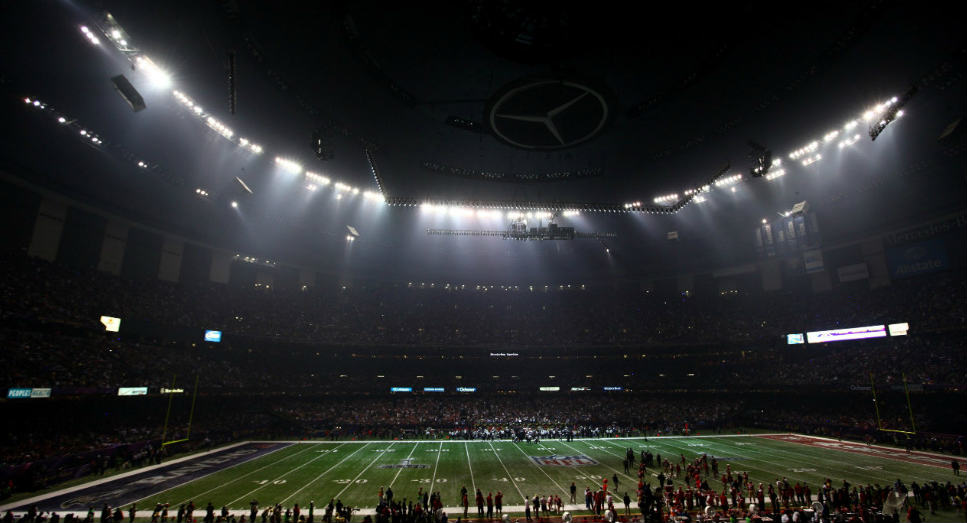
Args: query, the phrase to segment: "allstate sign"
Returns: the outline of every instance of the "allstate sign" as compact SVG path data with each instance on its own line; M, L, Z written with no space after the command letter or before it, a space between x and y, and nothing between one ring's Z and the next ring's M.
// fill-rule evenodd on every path
M900 247L895 247L887 250L887 260L891 277L897 279L925 274L946 269L949 265L945 244L941 239L934 239Z

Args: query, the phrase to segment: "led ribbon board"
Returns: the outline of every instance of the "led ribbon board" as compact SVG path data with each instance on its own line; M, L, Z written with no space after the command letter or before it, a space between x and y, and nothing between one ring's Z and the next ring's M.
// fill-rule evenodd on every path
M841 341L871 338L887 337L887 333L885 325L870 326L830 330L807 332L807 343L814 344Z

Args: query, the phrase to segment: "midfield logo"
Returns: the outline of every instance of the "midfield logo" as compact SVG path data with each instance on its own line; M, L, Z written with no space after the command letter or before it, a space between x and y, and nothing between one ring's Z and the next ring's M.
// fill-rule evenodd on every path
M530 456L531 458L536 464L546 466L564 466L568 467L573 466L577 466L598 465L597 461L585 455L576 455L566 456L553 455L549 456Z
M425 464L416 464L412 463L412 458L405 458L398 464L386 464L378 466L378 468L383 469L424 469L429 467Z

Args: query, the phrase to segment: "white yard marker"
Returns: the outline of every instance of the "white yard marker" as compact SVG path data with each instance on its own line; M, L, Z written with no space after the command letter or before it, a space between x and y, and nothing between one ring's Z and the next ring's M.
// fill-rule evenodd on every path
M131 503L136 503L155 496L176 488L198 480L224 470L229 470L227 469L218 469L199 477L171 487L136 500ZM255 457L233 466L237 466L249 461L263 457L288 447L283 447L281 448L263 455ZM280 459L273 463L277 463L282 461L288 457L292 457L291 455ZM304 452L304 450L296 453L297 454Z
M350 454L328 469L317 476L311 481L285 498L282 502L283 503L287 501L302 491L310 485L314 483L320 479L326 474L331 471L338 466L369 445L369 443L360 446L357 450Z
M359 472L355 478L351 481L338 493L333 498L339 499L343 492L344 492L358 480L362 474L372 466L381 456L385 454L384 452L380 452L363 470ZM388 449L392 447L397 441L393 441Z
M441 440L439 449L437 453L437 458L435 464L433 473L430 485L430 489L432 493L432 491L435 484L436 474L440 456L442 453L442 447L443 443Z
M492 442L490 442L491 449L504 469L507 476L514 485L520 496L521 496L522 500L526 502L526 496L524 496L521 490L514 479L513 475L510 474L508 468L504 464L497 451L494 447Z
M468 466L470 473L473 490L473 492L476 492L475 480L474 479L470 456L467 443L465 440L465 451L467 456L468 462ZM461 502L462 504L462 499Z
M401 466L397 471L389 485L389 488L391 488L402 471L403 467ZM411 458L417 447L418 447L419 443L418 443L413 446L410 453L404 461L404 462L408 462Z
M229 502L224 506L228 506L232 505L238 501L248 498L250 495L267 486L273 484L273 481L280 480L290 474L307 466L317 460L330 455L327 453L321 453L319 456L307 461L301 465L287 471L278 477L261 485L241 496Z
M307 448L288 456L282 458L250 472L229 481L220 484L213 488L193 496L177 504L178 505L184 504L193 499L202 497L220 488L233 483L280 462L286 459L294 457L316 448L319 445L312 445ZM335 448L338 448L346 443L343 443Z
M601 464L607 468L613 471L617 474L620 474L625 477L632 481L632 485L637 485L637 478L634 478L607 465L602 462ZM598 449L613 456L621 458L621 456L613 453L603 448ZM580 452L580 450L562 441L562 444L568 447L577 452Z
M543 468L536 463L514 442L514 446L524 455L525 459L533 465L539 470L553 483L565 494L565 498L569 500L570 493L566 489L562 487L554 480L547 473Z

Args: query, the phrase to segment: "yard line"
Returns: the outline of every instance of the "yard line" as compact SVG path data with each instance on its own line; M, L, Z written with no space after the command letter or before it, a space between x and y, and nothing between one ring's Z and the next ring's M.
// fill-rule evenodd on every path
M317 460L327 456L327 453L321 453L319 456L307 461L299 466L289 470L278 477L261 485L241 496L229 502L224 506L228 506L232 505L238 501L243 499L267 486L272 484L272 481L278 480L283 478L289 474L306 466Z
M381 457L382 457L383 453L378 453L375 459L367 465L363 470L358 473L356 477L352 480L338 493L334 497L338 500L343 492L344 492L358 480L361 475L367 470ZM393 441L387 449L391 448L397 441Z
M216 470L187 482L176 485L136 500L130 503L136 503L176 488L209 476L227 469L219 469ZM236 465L237 466L282 450L290 447L287 446L250 459ZM283 458L273 463L277 463L287 458Z
M536 463L521 449L515 442L514 445L524 456L528 462L529 462L539 470L553 483L565 494L566 499L569 499L570 494L567 490L562 487L552 478Z
M492 442L489 443L494 454L504 469L506 474L508 478L514 485L519 494L522 498L522 501L526 501L527 498L524 496L521 490L514 479L500 457L498 451L494 447Z
M404 467L400 467L397 471L393 479L389 484L389 488L391 488L402 471ZM413 454L415 451L419 444L420 443L418 443L414 445L406 459L410 459Z
M465 451L467 456L468 462L468 467L470 471L471 480L473 489L473 492L476 492L475 482L474 480L471 462L469 454L468 446L466 441L464 441L465 447ZM461 502L462 504L462 499Z
M827 467L830 472L816 473L816 475L825 477L830 476L832 471L838 471L845 479L847 475L854 479L864 479L864 476L874 479L878 479L890 483L892 475L889 470L869 470L861 469L857 471L850 468L850 466L860 466L855 463L847 463L847 467L843 470L844 461L833 457L827 458L823 456L827 453L819 452L814 456L794 451L773 447L763 446L763 450L747 449L737 449L737 452L742 453L750 452L768 457L781 455L794 456L785 458L786 462L790 464L795 463ZM909 479L929 481L929 476L925 476L918 473L904 473ZM884 459L902 466L902 463L875 456L861 456L859 458L868 458L862 462L871 462L876 463L878 459ZM783 470L779 475L790 475L787 470ZM869 483L869 481L859 481L859 483ZM723 445L725 444L717 442L717 444Z
M620 474L625 477L632 481L633 485L637 485L637 478L634 478L607 465L602 462L601 464L607 468L613 471L617 474ZM600 450L613 456L621 458L621 456L613 453L603 448L593 449L594 450ZM562 444L570 448L575 451L580 452L580 450L570 445L563 441L561 441Z
M763 483L775 481L769 478L774 478L787 475L787 472L781 472L776 468L760 466L756 466L751 463L753 461L759 462L778 467L775 462L751 457L746 454L742 457L748 458L739 462L732 460L730 464L734 464L733 473L744 472L760 471L765 479ZM672 448L681 455L686 451L695 454L701 453L687 447L683 448L678 445L674 445L670 440L662 443ZM824 472L803 472L797 474L819 477L820 479L816 482L821 485L823 479L828 475ZM679 478L679 481L687 482L685 479ZM721 460L729 464L730 460ZM757 477L757 474L749 474L753 477ZM718 478L713 478L710 474L709 479L720 479ZM673 459L668 461L673 464ZM702 451L702 453L708 454L708 452Z
M338 466L369 445L367 442L358 449L352 453L348 455L337 463L325 471L321 473L315 478L299 489L291 494L280 503L283 503L290 499L303 490L320 479L326 474Z
M430 485L430 489L432 493L432 491L435 484L435 479L440 456L442 453L442 447L443 443L441 440L440 445L437 454L437 458L435 464L433 473Z
M280 462L286 459L294 457L309 451L310 450L319 446L320 445L307 445L308 448L291 455L282 458L250 472L224 483L222 483L215 487L199 494L197 494L177 504L177 505L184 504L193 499L202 497L220 488L235 482ZM338 445L341 446L346 443Z
M614 443L609 439L605 440L601 440L604 442L612 445L623 450L626 450L626 447L621 446L616 443ZM649 473L653 476L656 477L659 475L656 473ZM649 445L648 449L649 453L651 451L651 447ZM656 467L652 467L653 469Z

